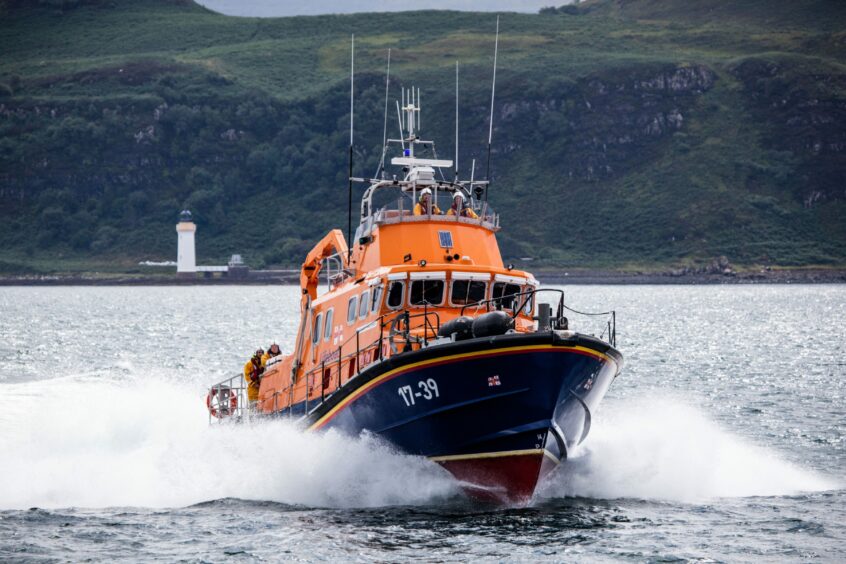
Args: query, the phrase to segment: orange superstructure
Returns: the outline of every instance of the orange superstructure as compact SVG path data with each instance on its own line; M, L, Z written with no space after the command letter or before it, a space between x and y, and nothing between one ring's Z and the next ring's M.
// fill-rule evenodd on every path
M534 328L532 299L520 299L536 288L537 283L530 273L504 268L495 236L497 217L489 211L476 220L453 216L413 216L408 209L383 209L357 233L357 242L347 260L347 247L340 230L331 231L309 254L302 267L301 280L303 314L295 352L268 366L260 390L260 409L264 412L277 411L305 401L320 401L376 360L383 360L403 348L415 349L436 338L438 326L465 313L489 310L491 304L475 307L476 303L505 296L505 308L515 313L515 331L528 331ZM410 326L400 328L410 339L400 336L393 322L397 313L406 310L410 313ZM318 279L323 275L328 291L317 296ZM336 262L334 270L325 265L327 260Z

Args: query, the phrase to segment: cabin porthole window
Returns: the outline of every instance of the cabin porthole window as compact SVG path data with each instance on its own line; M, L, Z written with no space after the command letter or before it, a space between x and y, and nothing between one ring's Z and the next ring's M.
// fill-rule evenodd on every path
M333 320L334 308L330 308L326 314L326 319L324 333L324 340L328 341L332 335L333 327Z
M358 304L358 295L353 295L355 296L350 297L348 301L347 319L347 323L351 324L355 321L356 317L357 310Z
M312 344L316 344L320 339L322 324L323 314L319 313L316 317L314 321L312 336Z
M366 317L368 313L369 309L370 301L370 291L368 290L361 294L359 308L359 318L362 319Z

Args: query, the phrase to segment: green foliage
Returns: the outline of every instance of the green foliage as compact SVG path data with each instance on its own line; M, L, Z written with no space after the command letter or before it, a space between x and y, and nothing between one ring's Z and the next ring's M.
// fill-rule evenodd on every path
M129 264L142 258L169 259L175 253L174 223L181 208L190 207L198 224L198 254L203 261L219 261L238 251L254 265L295 265L326 230L346 224L349 33L356 32L356 106L355 175L373 175L381 154L385 54L392 47L392 100L400 85L422 87L424 137L438 139L438 156L452 158L454 62L461 61L461 173L468 177L471 159L484 174L494 17L461 12L425 12L268 19L223 17L187 1L149 0L7 2L0 25L0 270L50 269L50 264ZM700 3L594 0L528 14L507 14L502 20L490 203L502 214L501 247L506 258L534 257L532 265L599 266L687 264L726 254L734 263L798 265L846 263L846 222L842 221L846 181L846 47L844 9L831 3L705 1ZM396 135L395 115L389 112L388 135Z

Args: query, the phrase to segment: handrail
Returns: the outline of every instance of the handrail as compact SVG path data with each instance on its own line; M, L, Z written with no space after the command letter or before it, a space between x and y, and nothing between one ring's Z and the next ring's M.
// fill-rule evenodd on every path
M506 298L511 298L515 301L521 296L526 296L526 299L521 302L518 308L512 308L512 318L514 318L522 312L530 298L534 297L536 293L543 292L551 292L560 294L559 303L559 309L563 304L564 294L563 290L550 288L542 288L528 290L516 293L507 294L496 298L490 298L462 306L460 311L460 315L464 315L465 309L475 307L477 311L482 305L486 305L486 311L490 311L490 306L496 304L496 310L503 309L502 303Z
M560 294L558 305L557 318L563 317L563 310L567 310L578 315L594 317L601 316L610 316L605 328L600 335L600 340L607 335L607 342L613 346L616 346L616 311L612 310L604 312L585 312L577 310L568 306L564 302L564 291L560 289L550 288L538 288L517 293L509 294L494 298L479 301L472 304L467 304L462 307L460 311L460 315L464 315L465 309L475 307L477 312L484 304L486 307L486 311L490 311L490 306L496 303L496 310L503 310L502 303L505 299L510 298L515 301L522 296L526 298L519 302L519 307L512 308L511 318L515 318L522 312L529 300L535 297L539 292L551 292Z
M423 311L401 310L380 315L375 321L379 328L379 337L362 346L359 333L375 327L370 323L361 328L339 345L335 351L305 373L305 417L319 407L345 384L362 372L361 356L371 350L374 354L366 366L385 360L383 352L386 339L389 343L399 334L403 335L408 347L415 341L427 347L430 333L436 339L441 327L440 314L435 310L443 308L424 303ZM487 312L494 303L500 311L503 300L510 298L520 304L511 314L514 319L523 311L527 303L541 292L554 292L560 294L558 305L558 319L562 318L564 309L578 315L593 316L611 315L599 338L607 336L607 340L612 346L616 346L616 312L583 312L564 305L564 290L543 287L463 305L459 315L464 315L466 309L475 307L476 311L484 305ZM246 397L246 386L240 374L211 386L210 393L224 388L235 390L239 393L237 417L248 416ZM288 394L288 405L283 407L293 416L293 392L298 380L292 379L287 386L273 391L273 413L279 413L278 399L281 394ZM385 329L401 319L405 319L405 328L398 333L385 334ZM355 358L354 375L351 370L345 381L343 377L344 366L350 366ZM343 349L355 339L355 351L345 355ZM327 394L327 388L333 377L337 376L337 385ZM423 329L422 341L418 336L412 342L412 331ZM313 394L316 390L315 376L320 378L320 394ZM422 318L421 324L413 326L411 320ZM332 374L334 364L336 374Z
M446 208L442 214L429 213L417 216L413 215L414 203L411 198L406 197L387 203L367 216L362 216L362 224L369 219L375 224L391 224L412 221L425 221L435 219L441 221L451 221L473 225L479 225L494 231L498 230L500 225L499 216L489 205L483 203L478 209L474 210L478 212L479 217L474 219L458 215L450 216L446 214ZM406 208L405 203L410 203L410 208Z
M428 341L429 335L437 336L440 326L440 316L437 312L425 311L425 307L423 312L412 313L408 310L380 315L377 320L380 330L380 337L362 346L360 340L361 329L342 343L338 347L328 358L337 355L337 361L332 359L336 367L333 374L332 366L328 366L325 359L304 374L306 380L305 401L306 414L310 413L351 379L359 375L362 369L360 360L362 355L371 349L374 353L373 360L369 362L368 366L374 362L383 360L382 350L385 342L391 336L385 336L384 329L398 318L405 316L409 319L405 333L409 334L413 330L423 326L423 338L424 346ZM273 390L274 403L280 394L289 393L289 409L293 405L293 390L297 382L293 381L282 389ZM336 387L327 395L327 382L326 373L329 369L329 381L334 375L337 379ZM344 378L343 373L344 366L348 366L355 359L355 374L351 374ZM355 351L347 354L343 352L344 346L350 344L354 338L356 343ZM315 379L319 375L320 381L320 392L318 398L313 398L316 387ZM422 325L412 326L409 320L423 318ZM311 405L316 399L317 405ZM434 323L430 317L434 316Z
M611 315L615 314L615 310L611 310L606 312L584 312L573 309L568 306L564 305L564 308L574 313L581 315L590 316L594 316Z
M232 417L236 420L241 420L250 416L246 391L247 386L241 374L216 383L209 387L207 396L209 424L215 421L221 423ZM217 414L213 416L213 411Z

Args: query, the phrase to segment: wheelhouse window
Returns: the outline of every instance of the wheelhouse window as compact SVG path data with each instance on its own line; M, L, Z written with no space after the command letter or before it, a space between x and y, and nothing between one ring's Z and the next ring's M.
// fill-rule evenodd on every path
M390 282L387 298L387 307L390 309L397 309L402 307L404 301L405 285L405 280L395 280Z
M452 304L461 306L470 304L474 304L486 300L487 283L479 280L452 280L450 300Z
M321 332L322 326L323 314L319 313L316 317L314 321L312 336L312 344L316 344L320 339Z
M526 315L533 316L534 314L534 302L535 294L527 294L520 299L525 300L524 312ZM530 285L524 288L524 292L531 292L537 288Z
M382 285L376 285L373 289L371 308L371 313L375 313L379 309L381 302L384 286Z
M370 303L370 291L368 290L361 295L359 309L359 318L362 319L366 317L368 313Z
M441 305L443 302L445 286L445 281L441 279L424 279L422 280L414 280L411 282L409 302L411 306L434 305Z
M355 321L358 304L358 295L353 295L355 296L350 297L348 301L347 319L347 323L351 324Z
M497 300L501 303L502 308L512 310L522 304L522 296L518 296L521 292L521 288L519 285L503 282L496 282L493 287L492 295L492 299Z
M324 333L324 340L328 341L332 334L333 328L333 320L334 308L330 308L326 314L326 319Z

